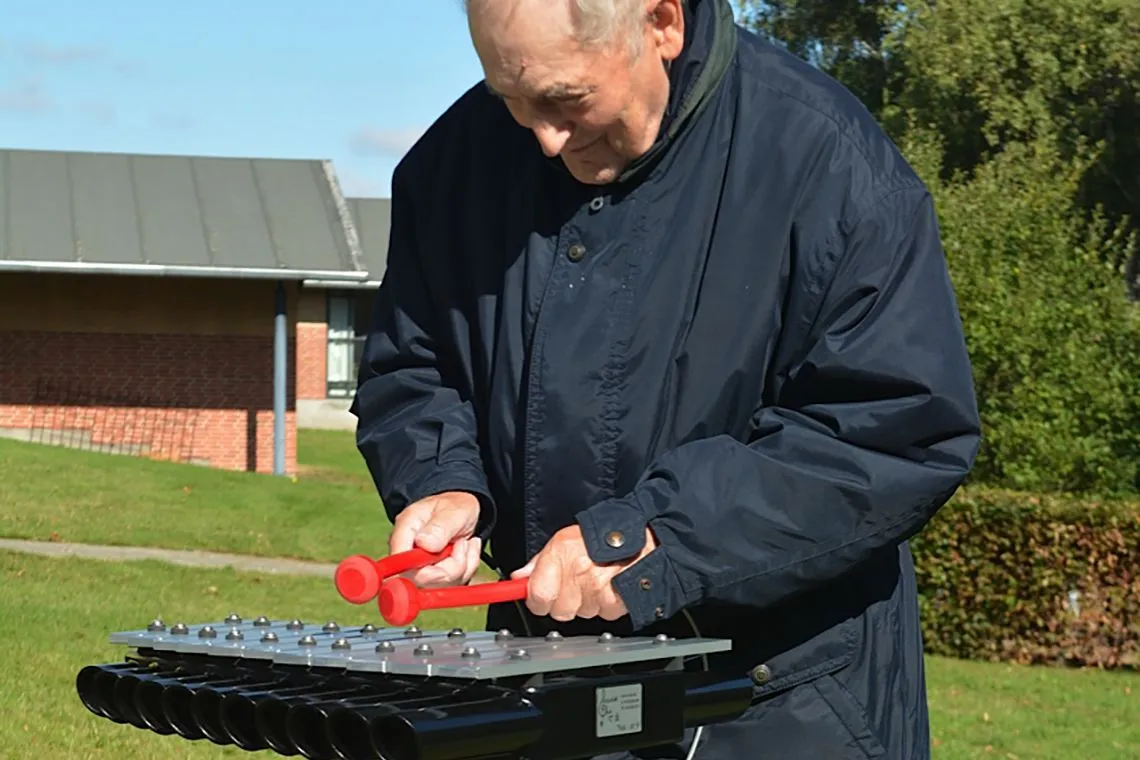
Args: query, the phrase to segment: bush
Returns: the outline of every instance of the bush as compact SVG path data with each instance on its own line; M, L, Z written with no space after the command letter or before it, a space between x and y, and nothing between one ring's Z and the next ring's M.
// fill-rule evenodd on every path
M941 182L937 141L915 129L904 149L935 195L950 270L955 285L973 365L983 427L983 443L970 482L1027 491L1131 495L1140 490L1140 308L1127 300L1122 267L1110 262L1125 262L1136 241L1113 232L1099 216L1089 217L1075 205L1083 168L1078 162L1063 160L1044 142L1033 146L1012 144L970 176Z
M990 489L966 488L959 492L911 543L915 556L927 652L962 658L1033 663L1061 663L1108 668L1140 666L1140 503L1081 500Z

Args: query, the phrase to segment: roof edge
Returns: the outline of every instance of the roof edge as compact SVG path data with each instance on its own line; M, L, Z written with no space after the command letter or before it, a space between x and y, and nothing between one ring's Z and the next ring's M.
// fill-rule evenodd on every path
M348 207L348 201L342 190L336 170L331 161L321 161L321 167L333 200L334 206L345 236L345 240L349 250L349 256L353 266L360 270L366 269L362 247L355 221Z
M382 281L373 279L349 281L339 280L332 280L325 278L307 278L302 281L302 287L306 288L325 289L377 289L381 286Z
M76 274L98 274L134 276L204 277L219 279L318 280L340 283L358 283L368 278L368 273L363 271L307 270L302 269L241 267L191 266L146 264L113 264L109 263L14 260L0 260L0 272L53 273Z

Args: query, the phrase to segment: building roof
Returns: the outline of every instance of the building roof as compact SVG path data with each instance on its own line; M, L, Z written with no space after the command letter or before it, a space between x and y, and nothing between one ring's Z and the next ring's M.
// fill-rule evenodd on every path
M347 197L347 204L353 219L362 254L362 266L369 272L366 280L349 283L335 282L314 278L304 281L307 287L329 287L374 288L378 287L383 278L386 268L389 240L391 199L385 198Z
M0 150L0 270L289 279L317 278L327 281L361 281L367 278L355 226L330 163L317 160L263 159L19 150Z
M389 242L391 201L387 198L349 198L348 204L355 223L362 250L363 263L369 274L369 281L379 284L386 268Z

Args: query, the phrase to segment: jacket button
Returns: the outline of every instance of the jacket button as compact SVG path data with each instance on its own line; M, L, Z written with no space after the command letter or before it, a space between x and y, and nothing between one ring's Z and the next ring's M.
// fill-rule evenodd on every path
M650 579L646 578L641 578L639 581L639 585L641 589L647 591L651 589L652 585Z
M771 669L765 664L761 664L754 667L750 672L751 680L757 685L763 685L767 683L771 680Z
M665 617L665 611L663 606L657 606L654 611L655 616L657 619L661 619Z
M585 246L578 244L574 244L567 250L567 257L574 262L579 262L584 258L586 251Z
M606 542L611 548L618 549L624 545L625 541L624 535L619 531L611 531L606 537Z

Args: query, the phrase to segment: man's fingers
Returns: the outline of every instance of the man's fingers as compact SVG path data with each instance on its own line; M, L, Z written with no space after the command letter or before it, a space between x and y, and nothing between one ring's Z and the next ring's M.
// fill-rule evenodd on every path
M514 579L526 577L530 576L533 572L535 567L536 559L533 559L521 568L516 570L510 574L510 578Z
M575 615L582 618L589 619L596 617L601 613L601 605L596 597L587 594L582 596L581 600Z
M472 536L466 543L464 571L461 578L461 582L466 583L471 580L477 571L481 562L481 539Z
M534 563L534 569L529 578L528 587L527 608L536 615L541 616L549 614L561 590L561 569L558 562L545 558Z
M598 595L599 610L598 615L603 619L609 621L616 621L627 614L628 610L624 602L614 589L611 584L607 584Z
M445 587L455 585L454 581L446 571L441 569L437 564L432 566L421 568L411 573L409 577L416 586L422 588L432 588Z
M415 543L417 535L422 528L426 520L426 515L423 511L409 507L400 514L394 522L392 531L389 540L389 553L394 554L411 550Z
M572 620L577 616L579 609L582 605L583 595L578 584L572 581L563 584L557 593L557 597L550 609L550 617L560 622L567 622Z
M468 536L473 527L471 523L471 516L468 509L448 507L441 507L434 510L430 518L417 533L415 540L416 545L429 552L439 552L458 538L464 538Z

